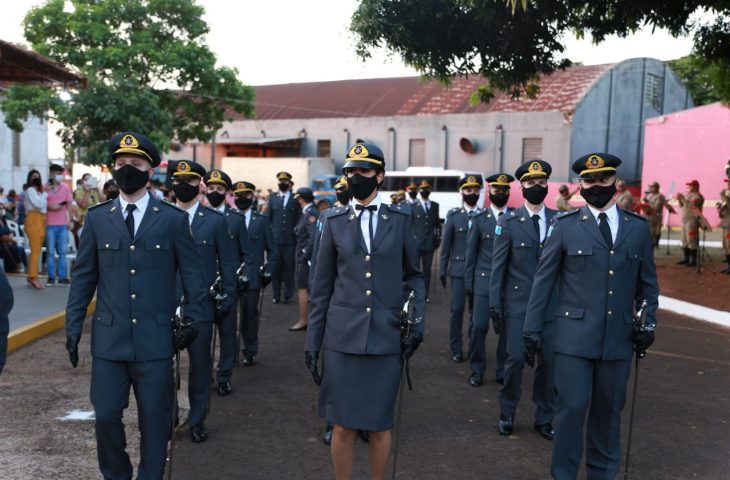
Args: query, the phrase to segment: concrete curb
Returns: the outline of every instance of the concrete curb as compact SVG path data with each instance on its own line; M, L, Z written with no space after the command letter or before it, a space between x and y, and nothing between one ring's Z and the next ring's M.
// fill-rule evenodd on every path
M66 317L65 311L61 311L14 330L8 334L8 354L45 336L55 332L64 328ZM89 305L87 309L87 315L94 311L96 304L96 298Z
M679 314L689 316L699 320L721 325L726 327L730 327L730 312L722 311L672 298L660 295L659 298L659 309L666 310Z

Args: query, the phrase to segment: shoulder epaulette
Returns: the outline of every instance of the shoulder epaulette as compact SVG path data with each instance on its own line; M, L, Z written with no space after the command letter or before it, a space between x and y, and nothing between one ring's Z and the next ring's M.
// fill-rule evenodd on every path
M629 214L635 217L645 221L647 221L649 220L645 217L635 212L627 210L623 210L622 208L621 212L624 213Z
M556 214L553 218L555 220L559 220L567 217L577 213L581 210L579 209L572 209L574 210L565 211L561 211Z
M346 213L349 209L349 207L332 207L324 212L325 217L328 218L332 218Z
M516 213L516 210L513 210L509 212L510 213L503 216L502 217L503 219L504 217L506 221L515 220L513 219L522 218Z
M160 201L159 204L163 206L169 207L177 211L182 212L187 214L187 212L175 204L167 201Z
M257 210L252 210L252 215L255 215L259 217L265 217L266 215L262 213ZM246 213L241 211L241 214L246 215L244 214Z
M245 216L244 212L234 208L231 208L226 211L226 214L231 214L240 216L245 218Z
M206 209L211 212L215 213L215 214L223 216L223 213L209 206L205 206Z
M112 199L110 199L92 206L88 208L88 211L95 209L104 205L108 204L114 200Z
M393 212L398 213L400 213L406 215L410 215L411 213L411 208L409 205L397 204L387 204L388 209Z
M462 207L455 207L451 208L448 212L449 213L457 212L462 209L460 208Z
M476 218L484 215L488 213L488 211L487 209L483 209L478 211L472 216L472 218Z

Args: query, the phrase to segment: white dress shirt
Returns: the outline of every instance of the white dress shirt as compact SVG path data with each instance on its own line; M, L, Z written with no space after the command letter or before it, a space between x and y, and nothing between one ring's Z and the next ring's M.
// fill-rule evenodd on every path
M134 229L135 235L138 230L145 212L148 206L150 197L148 192L142 198L134 203L137 208L133 211L134 225ZM126 220L128 213L126 209L129 202L125 201L120 194L119 199L122 211L123 218Z
M615 204L605 211L607 216L607 220L611 233L612 241L615 245L616 240L619 222L619 217L618 210ZM599 224L600 220L598 216L601 212L593 207L589 204L587 204L596 221L597 224Z
M429 212L431 207L431 203L429 200L424 200L422 197L418 199L425 212Z
M351 205L356 215L359 216L361 230L368 252L372 251L371 250L369 229L370 215L360 215L366 210L357 210L355 206L359 204L365 205L358 200L353 198ZM377 208L375 212L372 212L373 237L375 237L378 221L378 212L382 203L382 202L377 194L371 203L366 205L375 205Z
M288 189L286 192L281 192L280 190L279 195L281 196L283 205L286 206L289 200L290 195L291 197L291 193Z
M251 207L249 208L243 212L245 220L245 225L247 229L248 229L250 222L253 208Z
M492 204L490 204L490 207L489 207L495 219L498 219L501 212L502 213L506 213L507 209L506 204L505 207L504 206L503 210L499 210Z
M540 237L539 239L541 243L544 241L546 235L547 229L546 216L545 209L545 205L543 204L540 211L536 214L540 216L538 221L540 233ZM532 217L535 213L528 207L527 203L525 203L525 207L528 214L529 215L528 220L532 221Z
M200 203L201 202L197 201L188 209L184 209L188 215L189 219L189 224L192 225L194 218L195 213L197 210Z

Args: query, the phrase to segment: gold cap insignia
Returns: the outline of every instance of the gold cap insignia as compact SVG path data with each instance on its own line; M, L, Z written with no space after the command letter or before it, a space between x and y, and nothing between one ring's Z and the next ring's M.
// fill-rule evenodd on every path
M120 142L120 147L127 148L139 148L139 143L135 137L131 135L127 135L123 136Z
M477 183L476 177L472 176L469 176L467 179L467 183Z
M211 173L210 178L213 179L220 179L221 177L220 173L216 170L215 170Z
M353 147L348 154L348 157L360 158L364 158L368 157L369 153L369 152L365 146L358 144Z
M500 183L509 183L506 175L500 175L497 180L499 184Z
M242 190L245 189L245 186L243 182L238 182L236 185L236 189L238 190Z
M588 169L593 169L600 168L604 167L605 163L604 159L598 155L594 155L596 154L590 156L587 160L584 166Z
M190 166L187 162L181 161L177 166L177 171L180 172L186 172L190 170Z
M535 161L530 164L529 169L532 172L543 172L543 168L540 162Z

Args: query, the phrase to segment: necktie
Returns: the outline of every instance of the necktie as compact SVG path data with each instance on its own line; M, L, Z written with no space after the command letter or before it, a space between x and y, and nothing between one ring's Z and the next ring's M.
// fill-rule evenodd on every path
M607 219L607 215L604 211L598 214L599 222L599 229L609 249L613 249L613 244L611 231Z
M505 213L504 211L500 211L498 214L498 217L500 217Z
M135 204L128 204L126 208L127 216L125 220L126 225L128 229L131 239L134 239L135 234L134 223L133 211L137 208Z
M372 248L373 238L373 217L374 213L377 209L377 205L370 205L366 206L359 204L355 205L356 210L360 211L367 210L369 213L369 230L370 248Z
M533 226L536 232L538 240L541 241L541 236L540 231L539 220L540 218L538 214L534 214L531 218L532 220Z
M430 205L429 202L426 202L424 203L426 212L428 213L430 209Z

